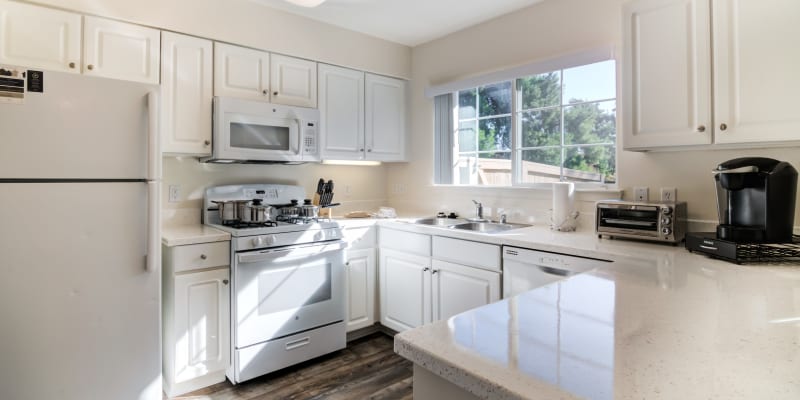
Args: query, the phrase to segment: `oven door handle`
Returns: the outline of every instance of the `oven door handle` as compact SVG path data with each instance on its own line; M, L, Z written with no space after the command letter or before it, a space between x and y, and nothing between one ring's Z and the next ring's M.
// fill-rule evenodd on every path
M237 256L238 264L254 263L278 258L286 255L292 252L292 258L304 257L310 255L317 255L344 250L347 244L343 241L335 241L337 242L296 247L291 247L273 250L267 250L259 252L240 254Z

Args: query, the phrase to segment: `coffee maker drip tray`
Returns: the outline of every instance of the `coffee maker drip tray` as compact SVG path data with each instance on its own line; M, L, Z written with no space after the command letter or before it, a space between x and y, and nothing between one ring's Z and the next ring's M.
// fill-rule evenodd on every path
M791 243L739 243L726 240L718 239L716 232L701 232L697 233L687 233L685 245L690 252L706 254L711 257L733 262L738 264L755 263L771 263L800 265L800 236L793 234Z

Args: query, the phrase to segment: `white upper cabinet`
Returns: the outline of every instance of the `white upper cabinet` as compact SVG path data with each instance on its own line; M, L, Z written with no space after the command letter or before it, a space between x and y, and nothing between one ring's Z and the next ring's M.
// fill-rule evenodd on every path
M160 30L125 23L87 16L84 21L84 67L83 72L88 75L155 84L159 84L160 46Z
M271 80L271 102L279 104L313 108L317 107L317 62L274 54L271 54L270 62Z
M800 0L761 0L757 1L713 0L714 80L715 99L714 103L715 143L747 143L771 141L800 141L800 115L797 98L800 91L800 52L797 47L800 36Z
M269 53L262 51L227 44L214 42L214 96L226 96L270 102L270 68Z
M709 0L644 0L625 4L623 10L624 60L623 64L624 110L624 130L623 145L625 149L634 149L669 146L710 144L712 140L710 38Z
M162 108L161 117L162 149L164 153L178 154L205 155L210 154L212 118L213 84L212 66L213 52L212 42L208 40L169 32L162 32L161 60L162 94L161 104Z
M797 39L800 35L800 2L792 0L741 1L734 0L640 0L624 5L623 12L624 61L623 65L624 115L623 145L628 151L692 145L725 144L743 144L749 147L766 147L781 142L800 142L800 115L797 111L795 98L800 89L797 73L800 69L800 52L795 50Z
M366 86L365 101L365 135L366 159L378 161L405 161L406 133L406 82L402 80L375 75L367 73L365 81Z
M81 55L81 15L62 11L39 7L22 3L6 1L0 1L0 64L76 73L80 73Z
M324 64L319 64L319 95L320 127L322 148L321 155L323 159L330 159L363 160L365 155L364 132L364 82L365 76L363 72Z

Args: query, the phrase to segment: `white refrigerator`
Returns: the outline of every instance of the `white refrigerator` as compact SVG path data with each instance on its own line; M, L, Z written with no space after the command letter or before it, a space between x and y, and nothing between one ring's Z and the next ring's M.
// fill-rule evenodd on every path
M159 179L161 169L157 120L158 87L66 73L44 72L44 93L27 92L23 104L0 103L0 319L0 399L28 400L51 399L161 399Z

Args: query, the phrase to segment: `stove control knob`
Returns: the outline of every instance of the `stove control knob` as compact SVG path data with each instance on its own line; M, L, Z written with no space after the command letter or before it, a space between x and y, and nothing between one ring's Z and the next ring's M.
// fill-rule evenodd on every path
M267 245L273 245L275 244L277 240L275 236L276 235L270 235L265 237L265 241Z
M338 232L334 229L330 230L329 229L328 234L329 238L334 239L338 239L339 237Z
M670 215L672 211L671 207L665 207L661 208L662 215Z
M672 231L670 228L666 228L666 227L662 229L662 233L665 235L669 235Z
M663 217L661 221L663 225L669 225L671 222L671 218L669 217Z
M314 234L314 241L319 241L324 239L324 231L319 231Z

